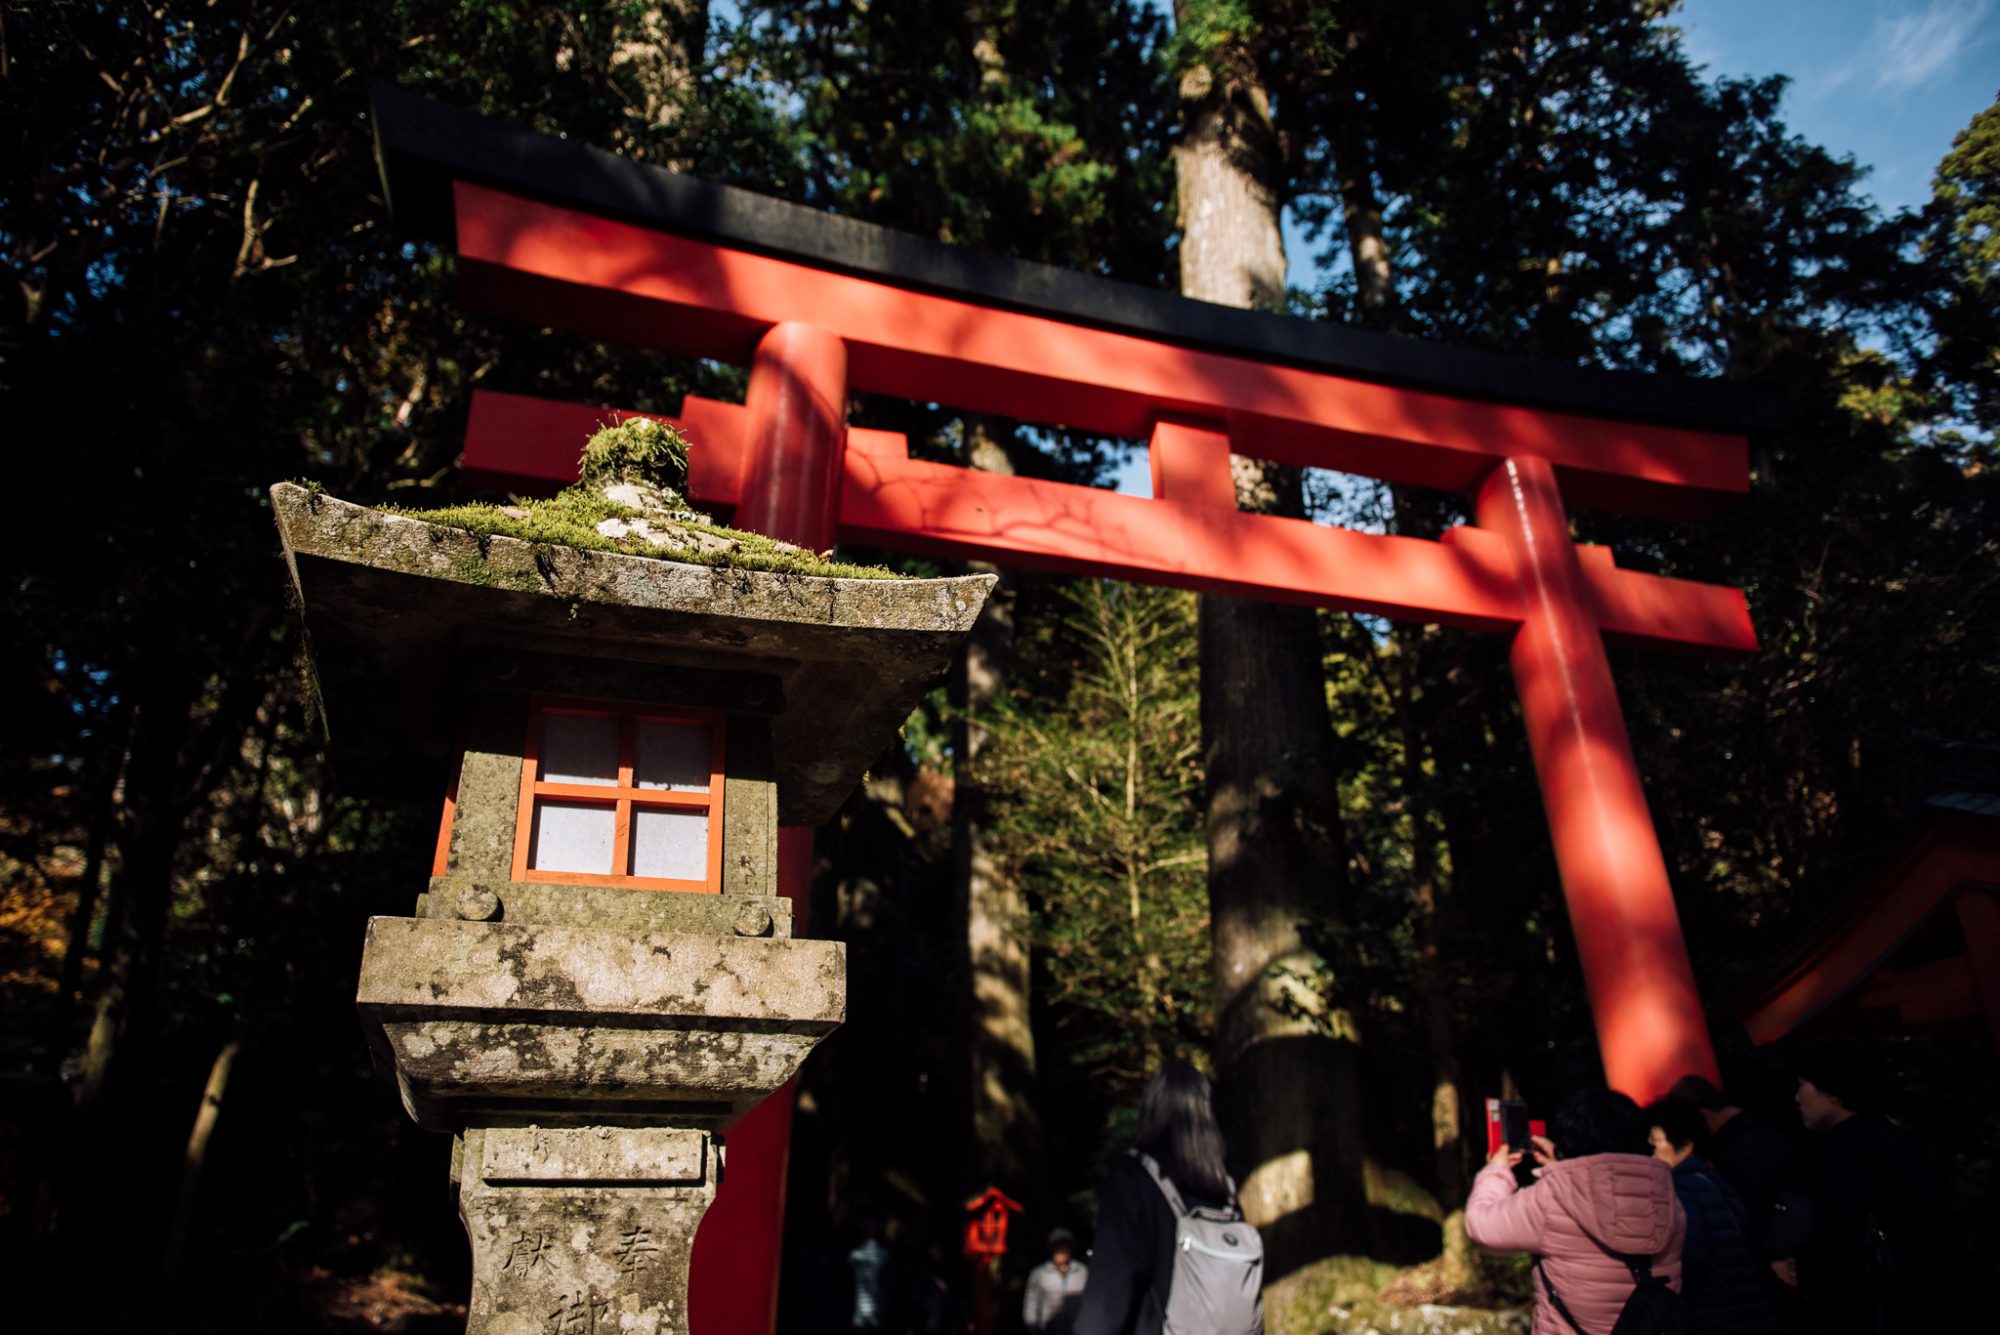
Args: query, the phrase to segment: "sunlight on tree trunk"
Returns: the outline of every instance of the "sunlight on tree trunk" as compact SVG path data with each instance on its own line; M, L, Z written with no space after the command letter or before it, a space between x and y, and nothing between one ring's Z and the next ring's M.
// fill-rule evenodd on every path
M1303 938L1303 923L1337 915L1344 860L1333 781L1318 631L1313 611L1205 595L1199 601L1202 726L1208 797L1209 882L1216 991L1215 1061L1220 1112L1240 1176L1245 1213L1265 1234L1271 1278L1354 1244L1366 1225L1355 1019L1329 997L1338 994L1338 974ZM1231 305L1275 307L1283 302L1286 264L1279 222L1279 151L1252 53L1238 40L1227 40L1195 57L1180 77L1182 143L1176 154L1183 295ZM1304 511L1297 471L1233 455L1238 504L1244 509L1298 515ZM1185 2L1175 7L1184 30L1198 6Z
M179 1278L196 1218L209 1143L217 1123L233 1065L240 1050L240 1043L233 1039L221 1048L213 1062L185 1151L181 1184L165 1248L163 1272L170 1284Z

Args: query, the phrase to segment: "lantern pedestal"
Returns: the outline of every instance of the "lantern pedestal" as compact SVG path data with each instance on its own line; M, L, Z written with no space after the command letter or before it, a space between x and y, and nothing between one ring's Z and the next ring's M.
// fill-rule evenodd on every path
M466 1327L472 1335L607 1335L611 1332L658 1335L687 1330L685 1309L690 1256L695 1233L716 1191L721 1148L705 1130L598 1126L573 1127L468 1127L455 1146L459 1211L471 1242L473 1280Z

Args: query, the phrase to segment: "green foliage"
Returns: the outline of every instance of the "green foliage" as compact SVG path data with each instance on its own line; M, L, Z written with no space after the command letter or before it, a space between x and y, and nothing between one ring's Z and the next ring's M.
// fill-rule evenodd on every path
M2000 101L1975 116L1937 169L1933 202L1926 216L1925 254L1935 269L1939 292L1932 304L1933 359L1936 372L1956 391L1956 402L1984 438L1970 445L1986 470L2000 463L1993 437L2000 432Z
M1177 22L1173 36L1166 48L1165 59L1170 67L1179 71L1198 64L1225 75L1240 50L1257 44L1266 32L1253 4L1245 0L1183 0L1177 7Z
M689 445L677 428L647 417L631 417L619 423L601 427L586 443L579 462L580 477L587 486L599 487L622 479L643 482L679 494L687 486Z
M991 732L981 769L996 809L1006 814L993 834L997 852L1036 906L1036 942L1065 1056L1095 1081L1134 1091L1168 1057L1204 1062L1209 1014L1205 850L1199 804L1199 731L1193 657L1193 599L1185 593L1093 581L1068 585L1061 616L1036 651L1063 660L1067 669L1017 689L1001 709L975 722Z

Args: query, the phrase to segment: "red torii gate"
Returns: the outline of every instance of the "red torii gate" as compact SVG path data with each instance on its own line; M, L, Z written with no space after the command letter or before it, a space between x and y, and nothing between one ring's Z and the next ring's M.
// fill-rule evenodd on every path
M379 90L377 144L400 223L456 244L464 304L478 312L752 367L744 406L687 398L676 421L693 439L690 494L705 506L733 508L735 524L819 550L841 541L1331 607L1512 635L1511 657L1608 1079L1643 1101L1685 1073L1717 1074L1663 859L1634 763L1604 649L1606 639L1705 653L1749 653L1756 640L1740 591L1618 569L1609 550L1572 541L1568 504L1677 516L1699 514L1747 490L1748 400L1729 387L1585 373L1351 334L1282 317L1235 312L1043 268L992 261L661 171ZM844 406L855 389L1149 441L1152 498L914 461L901 435L847 427ZM789 1100L773 1098L732 1131L729 1181L706 1220L696 1252L690 1315L698 1328L768 1332L773 1318ZM1238 512L1229 471L1230 452L1471 494L1477 521L1434 542ZM520 484L573 481L576 444L608 414L601 408L484 392L475 396L464 461L468 474ZM802 909L809 872L809 831L781 838L780 886Z

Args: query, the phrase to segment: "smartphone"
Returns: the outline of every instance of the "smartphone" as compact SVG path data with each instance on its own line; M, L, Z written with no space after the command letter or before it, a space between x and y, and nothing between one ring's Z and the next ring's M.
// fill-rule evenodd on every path
M1503 1146L1524 1156L1514 1170L1517 1182L1524 1187L1536 1181L1534 1171L1537 1166L1532 1151L1532 1137L1546 1133L1544 1122L1531 1118L1526 1102L1521 1100L1489 1098L1485 1100L1487 1118L1487 1152L1489 1157Z

